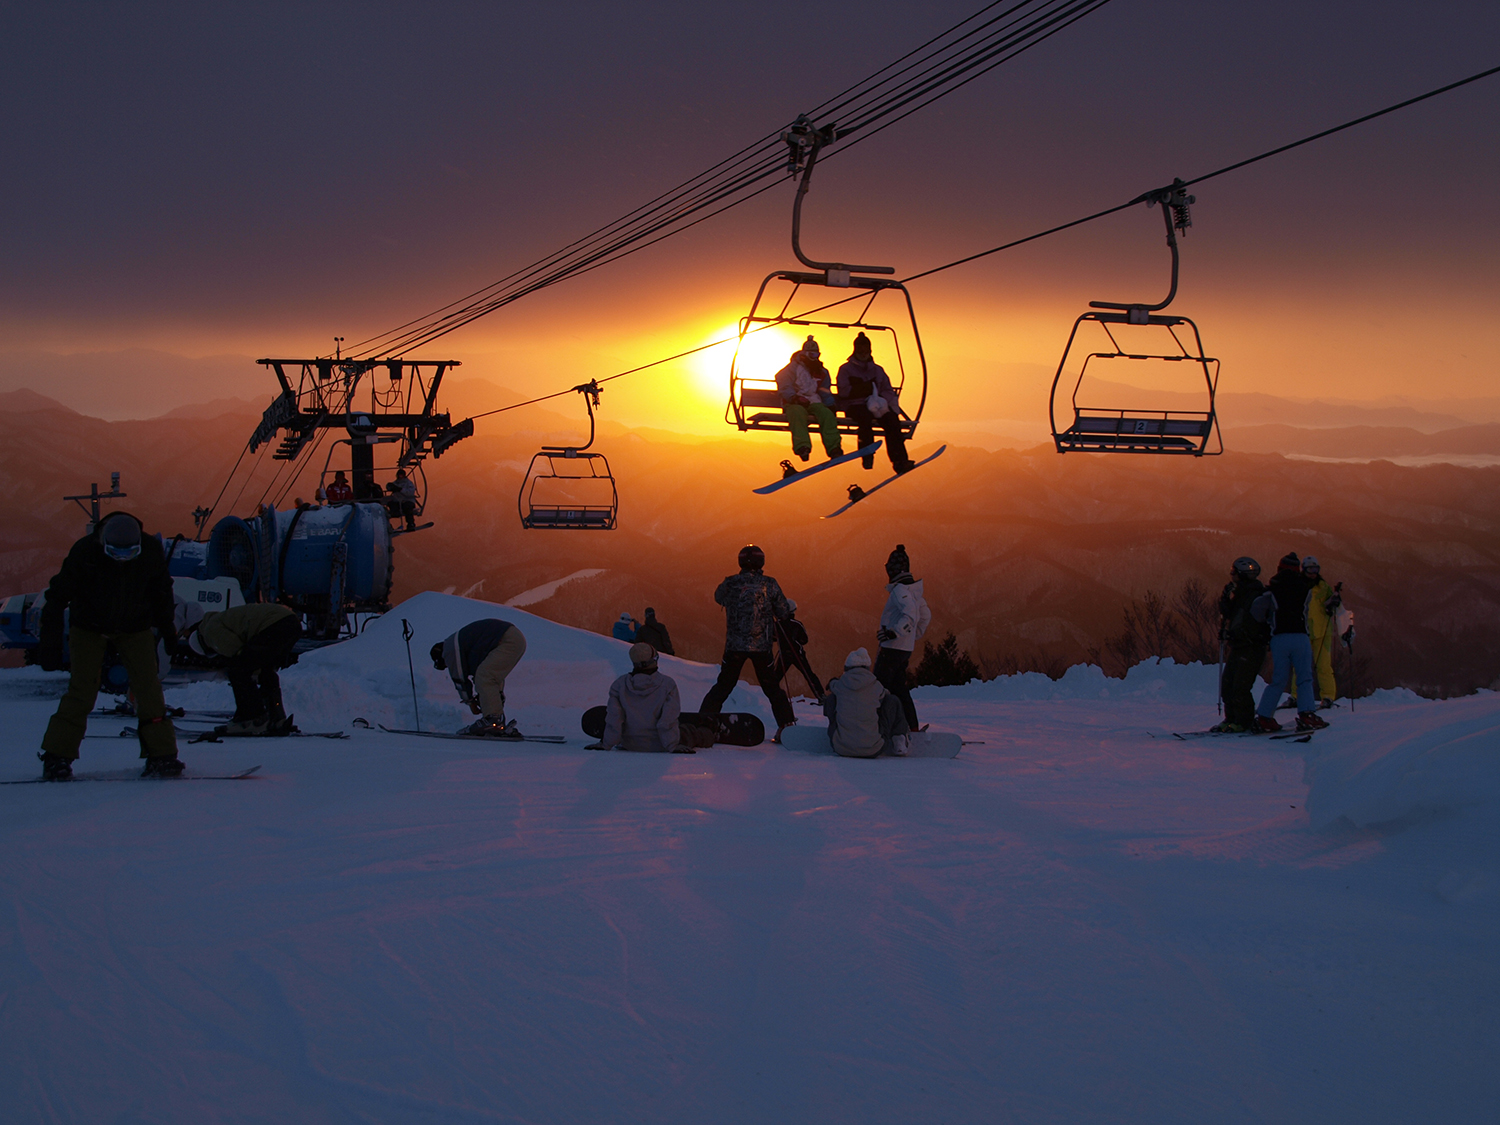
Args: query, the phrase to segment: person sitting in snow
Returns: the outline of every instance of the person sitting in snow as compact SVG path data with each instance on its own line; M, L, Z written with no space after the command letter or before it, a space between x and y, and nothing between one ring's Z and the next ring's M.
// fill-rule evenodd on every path
M658 653L649 643L637 642L630 648L632 671L617 678L610 687L605 729L600 741L588 748L595 749L647 752L694 753L694 748L685 744L679 723L680 707L679 689L674 679L658 671Z
M293 650L302 633L298 615L287 607L272 603L257 603L207 613L188 633L188 647L200 656L220 656L228 659L227 675L235 700L235 714L222 733L235 736L288 735L296 729L284 709L278 671L294 662Z
M884 368L874 362L871 341L861 331L855 339L851 357L839 369L837 378L838 400L846 416L858 424L858 445L863 448L872 444L874 427L878 424L884 434L885 449L896 472L905 473L915 466L907 455L898 395ZM861 458L864 469L873 469L873 454Z
M629 611L624 611L613 625L612 630L612 638L630 643L635 643L638 625Z
M803 461L809 460L812 449L808 423L809 416L816 420L827 457L832 458L842 455L842 443L832 406L834 402L831 377L820 359L820 348L814 337L809 334L801 350L792 354L789 363L775 375L777 387L784 404L784 412L791 430L793 453Z
M457 733L499 737L521 737L516 725L505 718L505 681L526 651L526 640L518 627L504 620L492 618L473 621L431 647L430 655L435 669L448 671L464 703L480 718Z
M907 683L907 671L915 644L925 633L931 620L931 614L923 595L923 582L910 574L910 561L903 545L899 543L886 562L888 599L880 620L877 637L880 646L873 673L881 684L901 701L907 723L912 731L920 730L915 707Z
M843 674L830 681L829 690L821 702L828 721L829 739L835 753L845 757L871 758L886 753L897 756L906 755L909 730L901 700L882 685L875 677L868 652L862 647L850 653L845 662Z

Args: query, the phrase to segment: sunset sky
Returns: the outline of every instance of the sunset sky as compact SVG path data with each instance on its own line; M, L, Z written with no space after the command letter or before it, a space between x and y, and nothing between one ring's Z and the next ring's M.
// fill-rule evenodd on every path
M188 358L320 353L430 311L620 215L787 121L978 8L978 2L767 2L754 5L610 4L9 5L2 24L5 248L0 390L28 384L88 411L86 374L110 363L78 354L143 348ZM903 276L1202 173L1500 62L1500 7L1489 0L1424 4L1117 0L1044 44L821 167L807 206L805 243L812 254L890 264ZM1500 76L1200 187L1175 311L1194 317L1224 366L1223 389L1303 397L1451 399L1499 395ZM465 359L465 375L540 394L711 340L734 325L764 273L789 265L790 181L694 231L516 304L424 350ZM1093 299L1158 299L1168 266L1157 212L1140 208L913 285L932 372L933 419L1034 418L1074 317ZM612 385L606 418L702 432L718 428L729 356L714 354ZM190 384L195 398L271 395L261 368L218 360ZM122 395L150 403L187 392L146 369Z

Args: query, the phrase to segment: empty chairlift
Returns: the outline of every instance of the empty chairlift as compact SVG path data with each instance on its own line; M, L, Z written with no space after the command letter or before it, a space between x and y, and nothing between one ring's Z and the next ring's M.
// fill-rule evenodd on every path
M590 427L589 441L580 447L545 447L533 456L518 497L518 507L523 529L590 530L613 530L617 527L618 492L605 454L588 451L595 438L594 408L598 406L601 389L595 380L572 389L583 394L588 411Z
M1162 208L1171 260L1171 287L1165 299L1155 305L1090 302L1091 310L1076 319L1052 386L1048 410L1057 452L1100 452L1205 456L1224 452L1214 408L1220 361L1205 354L1197 326L1187 317L1160 313L1177 295L1179 258L1176 234L1191 225L1189 206L1193 201L1179 179L1172 186L1148 193L1139 200ZM1071 415L1064 429L1058 427L1059 389L1071 385Z

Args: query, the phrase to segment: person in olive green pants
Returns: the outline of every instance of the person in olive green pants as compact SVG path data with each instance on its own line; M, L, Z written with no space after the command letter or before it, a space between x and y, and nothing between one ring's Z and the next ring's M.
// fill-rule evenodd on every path
M217 655L227 659L227 675L236 700L236 713L222 733L233 735L285 735L296 731L283 706L278 670L294 662L293 650L301 635L300 621L295 611L276 603L254 603L206 614L189 639L189 646L201 655Z
M71 673L69 686L42 739L43 776L48 780L68 780L97 695L106 651L112 645L123 664L136 699L138 734L146 776L174 776L182 771L158 673L156 626L170 655L176 652L173 591L164 551L158 539L143 535L140 522L128 513L116 512L103 519L90 535L76 541L47 591L35 661L46 671L63 667L64 612L69 610L68 657Z

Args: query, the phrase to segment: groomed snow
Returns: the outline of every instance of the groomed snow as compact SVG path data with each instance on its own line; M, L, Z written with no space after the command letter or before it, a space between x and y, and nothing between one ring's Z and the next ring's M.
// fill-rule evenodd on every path
M923 719L975 741L956 760L852 761L762 747L670 756L586 753L577 718L628 665L625 644L483 602L425 593L371 624L360 639L310 655L286 674L286 696L303 729L348 729L352 739L182 745L191 769L264 768L254 782L1 787L0 1105L6 1122L1163 1122L1493 1122L1500 1114L1493 1069L1500 1038L1500 696L1431 702L1397 691L1339 709L1312 743L1170 737L1214 722L1212 667L1142 664L1122 682L1079 667L1056 683L1034 675L916 693ZM425 651L463 622L494 614L519 623L529 644L507 694L523 728L568 736L565 746L452 743L350 727L353 719L411 726L412 693L400 620L409 619L422 725L450 730L468 718ZM0 672L0 712L9 730L0 775L25 778L62 677ZM134 741L90 738L82 769L133 765ZM714 668L667 659L690 708L713 680ZM182 707L225 708L227 687L201 682L169 693ZM742 684L729 705L770 717L759 692Z

